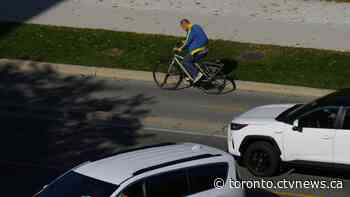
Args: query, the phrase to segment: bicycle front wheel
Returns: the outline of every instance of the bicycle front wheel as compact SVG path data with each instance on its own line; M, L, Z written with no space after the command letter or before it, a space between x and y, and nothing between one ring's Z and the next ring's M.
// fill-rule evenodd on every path
M168 90L177 90L179 87L184 77L181 69L173 64L171 64L167 67L160 64L155 66L153 72L153 76L154 80L158 87Z

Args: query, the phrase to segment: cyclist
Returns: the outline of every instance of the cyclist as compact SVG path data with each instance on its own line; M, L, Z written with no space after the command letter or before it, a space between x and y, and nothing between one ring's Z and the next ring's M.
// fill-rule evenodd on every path
M192 24L188 19L183 19L180 21L180 25L183 30L187 32L186 40L184 42L182 46L174 49L176 51L180 52L184 50L187 50L188 54L184 57L184 64L186 68L190 74L193 80L193 84L194 83L198 82L202 77L204 75L200 72L198 70L194 65L195 62L197 62L202 59L208 55L208 51L207 47L208 43L208 38L206 34L201 26L196 24Z

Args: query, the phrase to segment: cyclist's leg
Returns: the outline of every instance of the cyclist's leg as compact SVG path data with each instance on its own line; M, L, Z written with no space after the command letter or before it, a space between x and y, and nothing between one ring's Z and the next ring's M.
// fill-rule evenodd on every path
M195 79L198 73L198 69L193 65L195 61L195 57L190 54L187 54L184 58L183 62L184 64L184 65L190 74L193 79Z
M200 52L194 55L194 63L197 62L198 62L204 58L208 55L208 51L207 49L205 50ZM198 68L199 72L202 72L202 69L204 69L200 67L203 66L202 64L199 64L195 66L199 66L200 68ZM205 73L201 73L203 74Z
M186 67L190 72L191 70L191 75L192 77L197 76L198 72L198 70L194 64L195 63L206 57L208 55L208 51L207 49L205 50L192 55L190 54L186 55L184 59L184 63Z
M207 49L194 55L194 61L192 62L197 62L204 58L208 55L209 51Z

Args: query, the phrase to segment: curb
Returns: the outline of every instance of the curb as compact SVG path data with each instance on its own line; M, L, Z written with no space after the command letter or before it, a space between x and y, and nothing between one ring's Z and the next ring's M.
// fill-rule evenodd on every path
M122 69L106 68L102 68L89 66L85 66L65 64L61 64L41 62L31 61L27 60L5 59L0 59L0 67L8 65L13 65L17 66L19 71L30 71L44 69L53 69L62 74L69 75L76 75L91 76L107 78L123 80L137 80L144 81L153 82L153 77L151 72L130 70ZM297 86L286 85L282 85L267 83L244 81L237 80L237 89L240 90L273 93L300 96L320 97L330 93L335 90L313 88Z

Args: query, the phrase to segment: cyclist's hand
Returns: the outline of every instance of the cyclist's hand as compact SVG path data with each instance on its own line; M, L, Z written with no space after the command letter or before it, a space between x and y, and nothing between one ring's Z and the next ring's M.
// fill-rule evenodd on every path
M176 52L181 52L183 50L180 48L175 47L173 50Z

